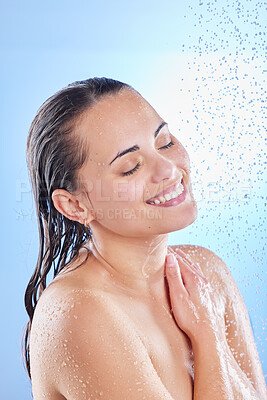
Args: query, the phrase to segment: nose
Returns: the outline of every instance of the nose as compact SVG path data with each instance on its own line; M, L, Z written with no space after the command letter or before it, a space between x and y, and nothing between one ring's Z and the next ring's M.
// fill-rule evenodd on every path
M159 183L163 181L164 180L172 180L176 178L177 174L177 168L173 162L162 156L158 154L154 156L153 161L151 179L153 183Z

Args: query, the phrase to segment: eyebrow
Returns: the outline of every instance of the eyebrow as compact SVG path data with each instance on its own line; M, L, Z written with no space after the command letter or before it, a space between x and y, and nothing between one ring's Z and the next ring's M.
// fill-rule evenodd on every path
M135 145L131 147L118 153L116 156L109 164L110 166L117 158L121 157L126 154L130 152L132 152L136 151L140 149L138 145ZM155 132L154 134L154 138L156 138L163 126L168 125L167 122L163 121L159 126Z

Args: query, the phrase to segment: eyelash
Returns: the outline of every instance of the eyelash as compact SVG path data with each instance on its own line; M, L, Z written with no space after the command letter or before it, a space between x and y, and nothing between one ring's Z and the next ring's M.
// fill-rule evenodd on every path
M132 174L138 170L141 164L140 163L139 161L136 166L131 170L127 172L122 173L123 176L127 176ZM161 149L165 149L169 148L174 145L174 144L171 140L168 144L160 148Z

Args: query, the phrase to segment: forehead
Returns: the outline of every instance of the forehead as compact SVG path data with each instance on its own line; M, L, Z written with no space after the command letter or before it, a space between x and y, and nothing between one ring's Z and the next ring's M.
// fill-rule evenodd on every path
M91 161L108 160L114 153L124 149L128 145L132 145L136 144L137 138L141 138L146 133L151 134L157 129L159 121L162 120L150 104L140 95L132 90L126 89L114 95L107 95L101 99L89 109L84 112L76 126L76 131L88 144L88 149Z

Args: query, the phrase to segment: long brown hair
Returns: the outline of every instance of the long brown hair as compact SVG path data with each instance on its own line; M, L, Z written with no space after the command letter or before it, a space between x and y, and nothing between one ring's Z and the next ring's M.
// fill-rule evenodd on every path
M47 276L53 265L53 278L57 275L65 265L77 258L79 251L85 242L91 239L92 233L90 229L75 221L70 220L57 211L52 200L52 194L55 189L60 188L73 192L77 190L79 184L77 172L84 164L88 155L87 145L77 136L72 134L76 118L84 111L89 108L103 96L116 93L125 88L134 89L130 85L111 79L103 77L74 82L56 93L43 103L32 122L27 140L26 156L35 203L39 234L39 253L35 269L26 288L24 300L29 319L23 335L23 354L28 374L31 380L29 349L29 343L31 326L36 305L47 284Z

